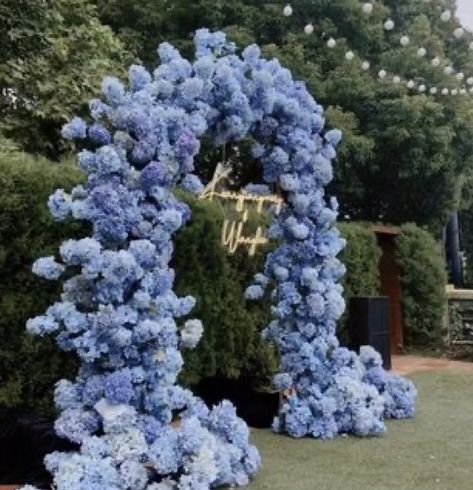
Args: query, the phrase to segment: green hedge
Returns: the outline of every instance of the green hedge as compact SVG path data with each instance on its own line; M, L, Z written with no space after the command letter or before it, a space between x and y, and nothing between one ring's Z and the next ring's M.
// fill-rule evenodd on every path
M26 333L25 324L29 318L41 313L59 297L60 285L37 278L31 273L31 265L39 256L56 254L60 243L66 238L87 236L87 226L76 222L56 223L51 219L46 204L49 195L58 187L69 189L82 180L82 175L71 165L57 164L16 153L8 154L0 153L0 183L2 190L0 197L0 407L21 407L34 408L45 414L51 413L53 386L59 378L75 376L78 367L74 356L60 352L51 340L34 338ZM176 270L176 288L179 294L190 294L196 297L197 304L193 314L204 322L204 337L197 350L186 353L186 362L181 381L187 384L195 383L203 376L221 375L231 377L250 375L263 383L275 365L275 356L271 349L261 341L259 331L268 323L269 309L268 305L247 305L242 295L252 275L262 266L262 255L249 260L244 250L230 257L220 245L221 213L219 205L186 197L193 210L192 222L177 235L174 262Z
M71 165L52 163L46 160L37 160L23 154L2 152L0 156L0 366L0 407L29 406L44 412L50 411L52 387L59 377L71 375L76 369L74 356L62 354L50 340L33 338L25 332L25 323L28 318L44 312L47 306L57 299L60 291L57 284L35 277L31 272L32 262L41 255L57 254L57 248L64 238L85 235L84 227L76 223L56 223L50 218L46 205L49 194L57 187L69 189L82 178Z
M76 222L56 223L50 218L46 205L49 194L58 187L69 189L83 178L72 165L52 163L16 153L0 155L0 279L0 407L28 407L47 413L52 411L52 393L55 382L62 377L73 377L78 366L74 356L61 353L50 339L34 339L25 332L26 319L41 313L59 297L60 285L36 278L31 272L31 264L37 257L57 253L58 246L66 238L87 236L87 226ZM192 208L192 222L177 234L173 264L176 270L176 290L181 295L190 294L196 297L197 303L193 314L204 322L204 336L198 348L185 354L186 363L180 380L186 384L193 384L203 377L215 375L229 377L248 376L263 384L276 366L276 354L260 338L260 331L269 321L270 309L268 303L246 304L243 293L254 274L262 269L265 251L261 251L250 260L243 249L230 257L220 244L222 209L218 204L184 196ZM398 256L403 272L403 304L407 345L433 343L439 336L443 307L444 267L437 245L427 232L410 225L403 228L404 234L398 238ZM381 254L374 233L363 225L342 222L339 227L348 244L341 257L348 271L343 281L347 299L359 295L375 295L379 293L379 277L378 262ZM344 315L338 331L343 342L347 340L347 319Z
M252 377L256 382L264 383L275 368L275 355L271 348L261 340L260 333L269 321L269 306L265 304L247 304L244 299L244 292L254 273L262 268L264 254L259 254L250 259L244 249L240 250L233 256L229 256L220 244L223 217L221 207L216 203L185 197L192 210L191 223L177 234L175 245L175 254L173 262L176 272L176 292L181 295L190 294L196 298L197 304L191 315L202 320L204 327L204 335L196 350L185 352L185 364L181 379L185 384L193 384L203 377L212 376L221 376L231 378L242 376Z
M401 269L402 297L402 307L404 323L404 343L407 348L437 347L441 340L442 326L445 304L445 286L447 282L446 268L440 245L429 232L412 224L402 226L402 234L396 239L397 259Z
M380 288L380 282L379 261L381 257L381 250L378 245L375 233L366 226L358 223L348 223L340 222L337 226L347 242L346 246L339 258L346 266L347 272L342 282L345 292L345 298L348 306L349 299L356 296L375 296L379 294ZM348 344L349 340L348 321L348 312L346 312L340 320L338 330L338 335L342 344Z

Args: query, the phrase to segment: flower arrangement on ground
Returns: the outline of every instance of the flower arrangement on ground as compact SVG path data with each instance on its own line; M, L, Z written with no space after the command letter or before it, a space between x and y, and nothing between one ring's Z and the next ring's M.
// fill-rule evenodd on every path
M63 135L84 144L77 160L88 180L68 194L58 189L49 200L50 213L59 221L71 217L92 223L92 237L64 242L59 257L40 258L33 267L35 273L52 281L64 277L62 298L43 315L28 321L27 330L38 335L54 335L61 350L76 352L82 363L76 381L59 381L54 398L61 413L55 424L57 434L80 445L79 452L49 454L45 460L57 490L202 490L224 485L245 485L257 471L261 461L256 448L249 443L249 430L227 401L209 411L203 402L175 383L182 364L181 349L196 347L204 328L198 320L188 318L196 301L191 297L178 298L173 291L174 272L169 266L173 250L172 235L189 220L190 210L172 194L176 186L197 194L203 187L193 170L202 135L208 135L217 146L250 136L255 140L254 157L260 162L266 184L279 184L288 203L271 228L272 235L282 240L280 247L268 257L265 274L260 274L246 296L257 299L268 285L273 283L274 319L265 334L277 343L281 353L281 373L274 378L276 387L295 391L281 409L276 428L293 436L331 437L342 431L364 435L382 432L384 416L412 416L414 389L407 381L384 374L377 354L366 348L360 357L338 346L334 327L345 306L337 283L344 270L335 257L344 244L332 224L336 217L336 201L326 202L323 189L332 177L331 162L341 135L337 130L323 134L323 112L304 87L275 60L263 60L257 46L249 46L240 58L223 34L202 29L196 33L196 59L192 64L167 42L159 46L160 66L151 74L141 66L130 67L128 89L116 77L103 80L103 99L90 101L91 121L75 118L63 128Z

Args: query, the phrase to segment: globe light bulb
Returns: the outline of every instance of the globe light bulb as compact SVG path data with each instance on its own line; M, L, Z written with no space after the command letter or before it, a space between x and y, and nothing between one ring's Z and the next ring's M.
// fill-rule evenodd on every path
M352 51L348 51L347 53L346 51L345 58L349 61L353 60L354 56L354 53Z
M383 69L378 72L378 75L381 80L382 79L386 78L387 74L387 72Z
M288 17L292 16L293 12L292 6L289 4L288 4L284 7L283 11L283 15L287 17Z
M410 42L410 38L407 36L402 36L400 39L400 44L404 47L406 47Z
M396 84L400 84L401 80L400 76L396 75L393 78L393 83Z
M331 49L333 49L336 45L336 40L334 38L330 38L327 42L327 46Z
M304 30L305 34L309 35L313 33L314 31L314 26L311 24L307 24L304 28Z
M467 84L469 85L473 85L473 77L469 77L466 81Z
M461 82L461 80L462 82L464 78L464 74L461 72L460 72L456 74L456 79Z
M438 90L437 87L432 87L430 90L430 94L434 95L437 94Z
M418 57L422 57L426 56L427 52L427 50L423 47L422 47L417 50L417 55Z
M442 22L448 22L452 17L452 13L450 10L446 10L441 13L440 18Z
M415 82L413 80L409 80L407 83L407 88L412 89L415 87Z
M369 70L370 66L370 63L367 61L363 61L361 65L362 70L365 71Z
M459 39L463 37L465 31L464 30L462 27L459 27L454 30L454 34L455 38Z
M424 84L420 84L422 85L419 85L418 90L420 93L424 93L426 90L426 86Z
M450 93L452 93L450 94L454 96L458 95L458 90L456 89L452 89Z
M373 10L373 5L371 2L367 2L363 4L362 9L363 13L367 14L368 15L372 14Z
M441 95L447 95L449 94L449 90L447 88L443 88L441 93L443 94Z
M434 67L438 67L440 64L441 63L440 58L436 57L434 57L431 62L431 65Z
M451 75L453 72L453 67L449 66L446 66L443 71L447 75Z
M385 21L384 25L384 29L388 31L392 31L394 29L395 25L394 21L391 19L389 19Z

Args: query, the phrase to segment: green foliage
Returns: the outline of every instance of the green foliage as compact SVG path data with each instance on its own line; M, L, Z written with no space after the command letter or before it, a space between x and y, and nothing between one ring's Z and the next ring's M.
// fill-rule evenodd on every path
M0 128L26 151L37 152L57 158L64 148L60 142L59 130L69 117L82 111L85 105L100 89L100 83L104 76L111 73L119 76L129 60L122 45L110 28L103 25L97 17L95 7L87 0L5 0L0 3L0 92L0 115L3 121Z
M68 190L81 181L83 175L70 164L54 164L44 159L34 159L24 154L4 151L0 153L0 261L0 407L22 407L33 408L45 414L52 414L52 394L55 383L62 378L74 378L77 368L76 359L70 354L62 353L50 339L33 337L26 333L25 325L28 319L42 313L59 297L60 289L59 284L38 278L31 273L31 265L38 257L56 254L63 239L87 236L87 225L75 222L57 223L50 217L46 204L49 195L58 187ZM252 275L262 266L263 254L249 261L245 250L229 257L220 244L222 216L219 205L184 196L192 208L192 221L177 237L174 261L178 294L192 294L198 301L193 315L203 321L205 330L203 338L197 350L188 352L182 379L187 384L195 383L203 376L219 375L233 377L248 375L263 384L275 366L275 357L271 348L262 342L259 333L269 320L269 305L246 305L243 293Z
M347 242L346 247L339 257L346 267L347 272L342 281L345 293L344 294L347 304L350 298L358 296L375 296L379 295L380 289L380 278L379 263L381 256L381 250L378 245L375 233L366 226L355 223L339 223L338 227L342 235ZM339 338L343 344L349 343L348 318L347 311L339 322L338 333Z
M440 342L445 303L445 288L447 280L444 260L441 252L441 248L429 232L412 224L402 226L402 234L396 238L397 259L401 269L402 299L402 305L404 325L404 339L406 347L434 347Z
M249 376L259 383L264 383L275 367L275 358L272 349L261 340L260 332L269 322L269 304L245 304L244 291L249 283L251 275L262 267L263 254L249 260L245 250L238 251L235 255L230 257L220 244L221 231L223 219L222 211L217 203L202 201L185 195L185 200L191 205L192 213L191 223L178 233L175 244L175 252L173 263L176 270L176 290L179 295L193 295L198 300L192 314L204 323L204 336L195 350L186 352L184 370L181 376L182 381L187 384L192 384L207 376L221 376L231 378L242 376Z
M190 55L193 30L202 26L225 30L240 47L256 41L262 48L265 56L276 57L298 77L304 80L317 100L325 106L329 126L342 128L344 135L331 192L339 197L342 215L357 221L382 221L397 224L413 221L439 235L449 213L464 199L472 200L470 187L473 164L473 106L470 98L433 96L413 93L403 84L395 85L388 80L379 81L376 67L383 66L390 74L397 73L406 79L425 80L440 87L452 87L454 78L431 66L429 56L419 60L416 47L423 46L465 73L473 73L473 58L469 56L468 43L473 40L471 33L456 41L451 34L457 20L442 24L436 4L414 0L377 0L372 16L362 14L360 0L293 0L294 15L288 19L282 15L283 3L248 0L127 0L95 0L102 21L111 26L127 47L151 67L156 63L155 46L166 39ZM383 21L389 17L395 20L396 28L392 33L383 30ZM308 36L303 33L303 25L314 18L314 34ZM412 41L408 47L400 47L399 32L408 34ZM372 71L364 72L360 69L362 59L369 59L374 65ZM331 35L338 40L336 48L327 50L326 41ZM358 55L348 63L343 54L350 48ZM449 0L445 6L455 11L455 1ZM249 158L245 164L250 172L254 164Z
M60 295L57 284L34 277L31 271L31 264L38 256L56 254L60 243L66 238L83 235L86 230L78 223L57 224L50 218L46 203L48 197L56 187L70 188L81 179L81 175L69 164L55 164L43 159L34 159L23 154L2 152L0 156L0 185L2 189L0 198L0 407L24 406L33 407L41 411L50 411L53 386L60 377L71 375L75 372L75 362L73 358L60 352L51 340L33 338L26 333L25 326L27 319L43 312Z

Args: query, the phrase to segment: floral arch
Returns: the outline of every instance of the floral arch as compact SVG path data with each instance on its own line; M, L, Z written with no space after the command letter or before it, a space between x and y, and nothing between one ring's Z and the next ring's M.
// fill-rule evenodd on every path
M192 64L167 42L158 49L162 64L151 74L136 64L129 69L129 89L116 78L106 78L102 84L103 99L90 102L91 122L76 118L64 127L63 135L83 142L77 161L87 175L87 184L76 187L70 195L58 189L48 204L55 219L73 218L90 221L94 229L91 238L67 241L60 247L60 262L52 257L38 259L33 268L38 275L54 280L66 275L61 301L51 306L45 314L29 321L28 329L37 335L54 334L61 349L76 352L83 363L75 382L63 380L56 387L55 400L61 414L56 422L57 434L81 445L79 452L50 454L45 460L59 490L123 490L206 489L222 485L245 485L261 464L256 448L250 444L248 429L227 401L209 411L201 401L175 383L182 364L181 349L195 347L204 329L199 321L186 319L194 305L193 297L178 298L173 291L174 272L169 266L173 248L172 235L189 220L190 210L172 194L176 186L198 193L203 186L193 172L200 139L204 134L220 145L250 136L255 140L253 155L261 164L264 182L282 187L286 204L269 231L281 240L279 248L268 256L264 273L258 274L246 293L248 299L259 299L267 288L272 288L273 320L263 335L278 345L281 356L280 374L275 376L275 387L291 391L275 422L275 429L297 437L331 438L342 432L370 436L384 431L384 417L408 417L414 414L415 390L411 383L383 371L380 356L371 349L363 349L360 356L339 346L335 333L337 320L345 310L341 287L337 284L345 269L335 257L345 244L333 224L337 215L336 199L326 200L323 189L332 178L331 162L341 135L338 130L324 132L323 109L277 60L262 60L258 46L249 46L240 58L224 35L203 29L196 33L196 59Z

